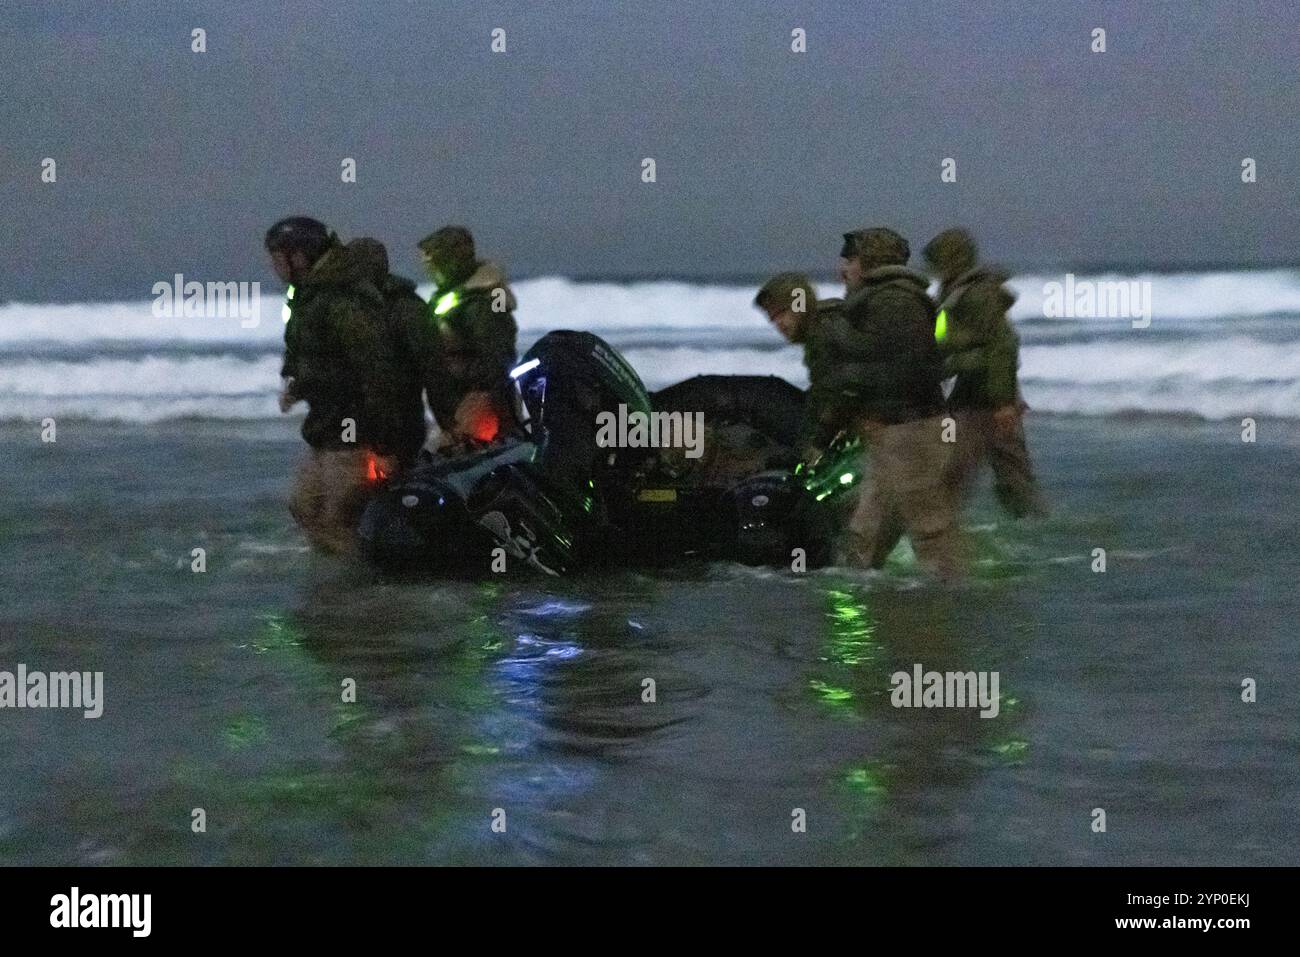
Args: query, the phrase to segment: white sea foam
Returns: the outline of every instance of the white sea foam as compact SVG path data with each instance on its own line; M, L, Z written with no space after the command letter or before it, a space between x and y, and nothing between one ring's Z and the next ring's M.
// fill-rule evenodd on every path
M556 328L586 329L599 332L644 328L704 328L751 330L762 321L752 305L753 287L740 285L708 285L665 281L628 283L579 282L559 277L541 277L514 284L521 305L516 314L521 330L539 332ZM244 329L237 318L155 318L148 300L137 302L62 304L0 303L0 349L11 350L24 343L88 344L98 342L184 343L188 342L262 344L280 341L279 295L267 290L260 325L253 329ZM1081 275L1076 278L1099 281L1151 281L1154 322L1286 314L1300 316L1300 273L1286 270L1183 274ZM1019 298L1013 309L1013 318L1042 317L1043 289L1046 283L1063 281L1065 273L1021 275L1009 281ZM830 296L843 292L837 285L822 282L818 293ZM427 297L431 290L422 286L421 293Z
M1213 418L1253 415L1300 417L1300 274L1279 271L1114 277L1152 282L1153 323L1146 331L1112 320L1060 325L1060 336L1041 315L1042 286L1065 275L1020 276L1011 282L1021 295L1013 314L1029 321L1021 352L1023 389L1031 405L1042 411L1095 415L1135 411L1190 414ZM69 305L0 304L0 419L36 420L53 415L147 423L176 418L262 419L275 417L282 325L277 318L244 330L236 319L156 318L143 302ZM620 348L651 390L699 374L776 374L804 387L808 383L799 348L785 346L751 305L752 288L675 282L583 283L552 277L518 282L521 351L547 329L569 328L595 331Z
M146 356L138 358L93 358L83 361L26 359L15 362L0 360L0 396L16 394L40 398L79 397L157 397L236 396L248 394L273 395L279 383L280 359L271 353L251 360L225 355L192 357Z
M1076 282L1083 280L1099 284L1111 282L1150 282L1153 323L1271 315L1300 315L1300 272L1292 270L1260 270L1255 271L1161 274L1155 273L1075 275ZM1043 317L1044 288L1050 283L1064 283L1068 270L1059 273L1015 276L1008 284L1019 296L1011 312L1014 319ZM1101 319L1095 322L1114 324L1116 320Z
M1105 383L1133 384L1179 380L1191 387L1215 383L1300 382L1300 350L1295 342L1264 342L1242 337L1208 340L1199 338L1180 341L1145 341L1138 332L1132 338L1045 346L1027 345L1021 348L1021 381L1038 381L1081 386Z

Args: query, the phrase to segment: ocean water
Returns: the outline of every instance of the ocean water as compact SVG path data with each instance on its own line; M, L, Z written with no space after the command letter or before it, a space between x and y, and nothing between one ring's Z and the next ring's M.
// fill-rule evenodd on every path
M311 555L286 512L287 489L300 449L295 419L275 414L279 304L251 331L232 320L153 319L146 304L0 307L0 669L103 671L104 714L0 708L0 863L302 863L1297 864L1300 857L1297 596L1292 580L1300 559L1299 276L1273 272L1152 277L1153 321L1043 319L1040 276L1017 279L1030 442L1054 513L1039 523L1006 520L983 488L962 521L976 561L969 582L947 589L924 581L904 546L880 574L832 568L804 574L700 563L656 571L608 571L556 581L522 575L478 581L388 581L357 564ZM523 345L549 327L592 328L623 349L652 388L700 372L776 372L803 384L797 352L778 345L740 287L592 285L542 278L518 284ZM913 669L998 671L1001 711L893 708L890 675ZM193 548L206 549L207 572L189 570ZM57 420L57 442L41 442L43 418ZM1242 418L1255 419L1257 441L1242 442ZM206 833L191 830L193 809L206 812ZM1246 678L1257 682L1257 701L1241 700ZM1095 548L1106 549L1106 572L1093 571ZM1094 833L1095 808L1106 811L1106 832Z

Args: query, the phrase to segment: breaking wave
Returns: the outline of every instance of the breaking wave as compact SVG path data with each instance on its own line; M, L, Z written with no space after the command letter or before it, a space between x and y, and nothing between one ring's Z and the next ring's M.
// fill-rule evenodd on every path
M1289 270L1075 277L1079 280L1151 282L1152 327L1140 331L1116 320L1050 320L1041 316L1044 284L1063 281L1065 273L1015 277L1011 283L1020 297L1012 313L1022 330L1021 373L1025 398L1038 411L1097 416L1132 413L1187 414L1214 420L1247 415L1300 418L1300 275ZM257 326L245 329L238 318L154 317L150 303L0 304L0 420L34 420L56 416L145 423L178 418L253 419L275 418L282 329L278 295L265 295ZM651 390L700 373L780 375L803 387L807 382L799 350L780 341L752 306L752 287L674 282L595 283L548 277L517 282L521 350L549 328L591 329L622 350Z

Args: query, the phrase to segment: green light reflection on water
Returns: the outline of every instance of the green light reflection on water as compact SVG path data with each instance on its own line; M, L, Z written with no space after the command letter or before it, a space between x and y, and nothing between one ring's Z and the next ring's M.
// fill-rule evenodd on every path
M254 634L249 643L236 646L242 648L251 648L255 654L264 654L273 651L278 651L301 647L303 643L302 632L282 614L268 614L261 616L264 626Z
M880 646L875 639L875 623L865 605L860 599L847 592L839 590L831 590L826 593L831 608L826 614L831 624L821 661L829 661L848 666L857 666L876 659Z
M228 721L223 731L223 736L228 748L236 751L264 743L269 739L269 730L264 720L254 715L237 715Z
M844 781L852 791L863 797L880 797L888 793L878 767L864 766L850 769L844 776Z

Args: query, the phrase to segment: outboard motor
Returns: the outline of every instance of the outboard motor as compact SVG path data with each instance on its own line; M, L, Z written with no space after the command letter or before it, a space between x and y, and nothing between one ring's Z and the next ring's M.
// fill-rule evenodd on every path
M578 490L585 496L591 488L600 493L605 480L622 473L646 453L641 449L601 449L597 444L597 416L603 411L617 414L620 404L630 412L651 412L649 396L637 375L618 352L592 333L558 330L543 337L525 355L520 365L511 374L519 388L525 425L539 449L539 467L545 481L557 489Z

